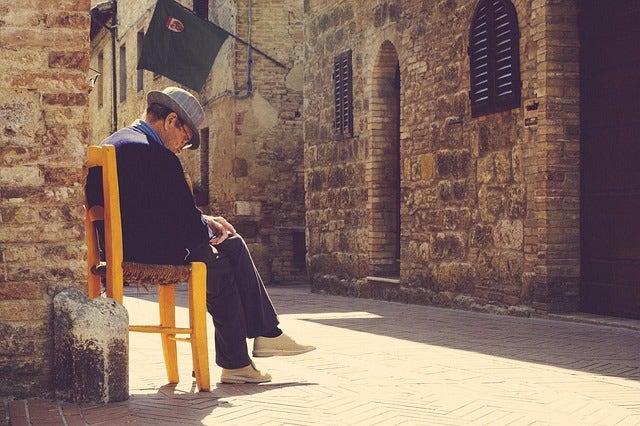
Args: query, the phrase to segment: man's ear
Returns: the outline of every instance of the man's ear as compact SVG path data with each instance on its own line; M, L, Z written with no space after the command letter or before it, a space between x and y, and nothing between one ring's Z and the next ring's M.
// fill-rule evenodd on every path
M176 123L175 122L178 118L177 114L174 112L170 112L166 117L164 122L165 128L165 130L169 130L167 129Z

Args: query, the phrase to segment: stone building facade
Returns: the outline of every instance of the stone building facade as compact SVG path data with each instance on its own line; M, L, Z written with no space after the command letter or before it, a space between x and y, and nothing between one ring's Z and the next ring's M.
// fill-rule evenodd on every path
M199 196L204 195L199 207L206 213L226 216L246 239L263 278L270 284L306 282L304 231L304 182L302 124L303 29L302 4L295 0L241 1L227 0L196 1L186 0L180 3L245 41L249 41L266 56L229 37L220 50L205 85L197 95L204 105L206 126L201 133L202 146L197 150L181 153L181 160ZM94 2L94 26L96 30L91 43L91 69L101 72L90 98L92 118L91 143L97 144L114 129L128 125L143 112L147 92L177 84L161 75L136 69L141 40L152 16L155 1L122 0L111 3L112 16L100 9L100 2ZM110 33L105 27L112 27L115 22L116 26Z
M637 155L637 124L632 115L638 103L631 70L638 70L638 48L621 50L637 39L633 17L640 15L634 2L519 0L414 0L335 1L305 0L305 180L309 275L313 290L523 315L580 310L640 318L639 247L629 235L639 229L638 221L629 216L637 202L638 176L626 159ZM489 113L474 113L471 103L472 67L470 54L476 47L472 34L483 33L486 8L512 12L514 70L519 76L516 105ZM604 146L615 146L616 160L603 167L600 160L611 155ZM623 189L626 201L603 202L603 190L616 200ZM498 14L490 31L502 31ZM585 154L588 141L595 147ZM615 212L602 206L617 205Z
M45 394L51 392L53 351L52 304L53 297L61 288L83 287L86 281L84 257L83 216L83 165L88 134L88 117L89 13L89 0L64 1L52 0L17 4L6 1L0 2L0 103L0 265L2 272L0 276L0 395L22 395Z

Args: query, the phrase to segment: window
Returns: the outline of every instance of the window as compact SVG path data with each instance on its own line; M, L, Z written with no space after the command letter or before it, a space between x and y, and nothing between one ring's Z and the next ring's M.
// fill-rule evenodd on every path
M337 137L349 137L353 136L353 107L352 84L352 52L350 50L334 57L334 72L333 74L335 86L335 119L334 130Z
M104 103L104 85L103 81L104 65L104 56L102 52L100 52L97 59L98 63L97 91L98 103L98 108L102 108Z
M143 82L144 74L144 69L137 69L137 79L136 86L138 92L142 91L144 87L144 80ZM143 42L144 38L144 32L140 30L137 34L137 45L138 61L142 51Z
M197 16L205 20L208 20L208 14L209 4L208 0L193 0L193 10Z
M125 44L120 46L119 53L119 77L120 82L119 93L119 98L120 102L124 102L126 99L127 79L126 58L126 48Z
M519 32L516 11L512 3L508 0L480 0L477 4L472 23L469 42L470 70L470 95L472 116L478 116L519 107L521 96L521 87L519 63Z

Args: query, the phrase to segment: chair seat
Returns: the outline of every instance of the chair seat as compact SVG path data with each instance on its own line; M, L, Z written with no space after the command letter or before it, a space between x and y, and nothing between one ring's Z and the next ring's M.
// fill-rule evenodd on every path
M157 285L165 285L174 284L177 282L187 282L191 271L191 265L168 265L150 264L134 262L125 262L122 263L124 282L147 283ZM91 272L96 275L106 277L106 262L101 262L91 268Z

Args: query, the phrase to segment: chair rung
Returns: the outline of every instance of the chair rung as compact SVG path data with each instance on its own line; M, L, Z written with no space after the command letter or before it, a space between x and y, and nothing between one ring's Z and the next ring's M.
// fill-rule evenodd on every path
M191 342L192 339L190 338L184 338L180 337L170 336L169 339L171 340L185 342Z
M129 331L140 332L152 333L173 334L192 334L192 328L174 327L168 327L149 325L129 325Z

